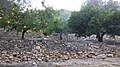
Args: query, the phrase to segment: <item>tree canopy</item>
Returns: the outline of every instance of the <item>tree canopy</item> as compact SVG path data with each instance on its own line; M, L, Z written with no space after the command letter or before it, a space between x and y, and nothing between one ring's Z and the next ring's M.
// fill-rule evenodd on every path
M11 28L7 30L13 30L13 29L17 31L18 32L23 32L22 35L22 39L24 39L24 35L26 31L30 29L30 30L37 31L42 30L44 34L45 33L47 35L48 35L54 32L58 33L62 33L61 32L63 28L61 28L64 22L65 21L60 18L59 17L61 11L59 10L55 10L51 7L48 7L44 5L45 0L42 2L41 2L43 7L45 8L44 10L38 9L40 10L34 9L29 9L30 5L29 1L19 0L1 0L0 5L1 3L0 10L0 21L1 27L6 28L4 29L9 28ZM65 22L67 21L66 19Z
M72 33L75 33L79 35L80 36L89 36L93 34L96 34L98 38L98 41L103 41L103 38L104 34L108 34L119 35L120 31L119 33L120 25L119 18L120 20L119 14L120 16L119 12L120 12L118 5L119 6L118 2L116 1L110 0L107 2L102 2L102 0L88 0L85 5L82 6L81 10L77 12L73 12L69 20L69 26L71 29Z

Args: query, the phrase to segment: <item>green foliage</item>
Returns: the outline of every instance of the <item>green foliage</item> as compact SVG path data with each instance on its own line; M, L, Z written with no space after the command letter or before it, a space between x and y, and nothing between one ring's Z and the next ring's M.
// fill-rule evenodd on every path
M65 10L55 10L51 12L55 12L52 14L54 14L53 18L54 16L52 23L51 21L48 27L47 25L47 27L44 31L45 34L48 35L52 33L61 33L59 34L65 33L67 29L66 30L67 24L67 20L68 20L70 16L70 12Z
M57 14L58 16L58 12L54 10L50 7L46 7L45 10L28 9L26 9L28 8L23 5L21 5L21 3L15 3L14 1L10 1L6 0L5 1L1 1L0 4L1 2L0 11L0 22L1 26L5 28L5 27L9 26L18 31L19 32L20 32L25 29L28 28L29 28L34 31L37 31L41 29L44 30L48 28L48 27L53 25L54 22L54 18L56 17ZM19 1L21 2L21 0ZM9 7L8 5L9 3Z
M105 33L115 35L119 35L120 31L119 33L120 29L120 10L119 10L120 8L117 6L119 6L118 2L114 1L111 0L107 2L103 2L100 0L89 0L85 3L87 3L86 5L82 6L81 10L76 12L72 12L72 14L69 20L69 28L70 28L72 33L75 33L79 35L80 36L89 36L93 34L96 34L97 35L101 33ZM111 6L108 6L109 5Z
M114 11L114 13L110 16L109 17L106 21L105 19L105 23L104 21L103 25L107 30L106 29L107 34L118 35L120 35L120 11Z
M57 19L54 19L54 22L51 26L47 27L46 32L45 33L49 35L49 34L54 33L63 33L63 28L62 27L63 21L59 19L55 18Z
M18 16L21 10L20 11L20 6L15 3L11 1L3 0L5 1L2 0L0 3L1 3L0 8L0 22L2 25L1 26L5 28L7 25L13 26L11 25L15 23L18 21L19 16Z
M51 7L46 7L44 4L45 1L42 2L43 7L45 8L44 10L28 9L29 5L29 4L26 3L26 0L25 2L21 0L1 0L0 3L0 21L1 27L6 28L11 28L12 31L13 29L17 31L17 33L20 32L22 32L22 39L24 39L24 35L27 30L29 29L33 31L37 31L42 30L42 32L46 34L47 35L48 35L55 32L56 33L62 33L66 31L62 31L66 28L67 24L67 19L69 18L70 14L70 12L69 11L61 10L55 10Z

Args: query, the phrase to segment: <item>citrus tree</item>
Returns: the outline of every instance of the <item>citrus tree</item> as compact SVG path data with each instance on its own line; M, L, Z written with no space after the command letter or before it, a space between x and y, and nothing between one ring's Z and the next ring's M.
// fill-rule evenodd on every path
M107 2L103 2L100 0L89 0L85 3L87 3L86 5L82 6L81 10L76 12L73 12L69 20L69 27L73 33L75 33L79 35L80 36L89 36L93 34L96 34L99 42L102 42L103 40L104 33L105 34L119 35L119 30L120 28L119 17L120 19L119 15L119 11L120 11L118 6L120 5L118 4L114 4L117 3L111 0ZM111 5L112 6L107 6L107 5ZM115 7L117 8L114 8Z

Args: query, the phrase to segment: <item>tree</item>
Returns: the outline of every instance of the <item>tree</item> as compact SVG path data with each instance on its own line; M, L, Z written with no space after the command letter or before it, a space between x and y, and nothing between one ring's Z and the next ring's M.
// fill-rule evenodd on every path
M112 7L107 7L107 9L105 9L106 7L104 6L106 5L110 4L111 2L109 3L109 0L107 4L106 2L105 5L103 4L105 3L99 4L102 6L95 6L96 4L94 6L94 2L93 4L91 4L89 2L92 1L92 0L89 1L88 2L89 4L83 6L80 11L76 12L73 12L69 20L69 27L71 28L72 32L78 34L80 36L89 36L93 34L96 34L99 42L102 42L103 40L104 33L105 34L115 34L115 35L119 34L118 29L119 31L119 24L120 26L119 22L119 18L118 20L119 16L119 12L118 8L113 8L115 9L111 8L115 5L112 5ZM113 29L115 29L114 32L115 33L112 33ZM98 0L96 1L99 2ZM117 24L117 29L116 27Z
M105 3L101 0L87 0L83 5L83 7L87 5L88 6L96 8L97 7L98 8L99 7L103 7L103 3Z
M17 22L18 16L18 15L20 12L20 6L12 1L5 0L1 0L0 4L1 2L0 7L0 15L1 19L0 22L2 27L4 28L8 26L9 24L11 26L16 20Z
M120 35L120 11L118 10L117 10L113 12L113 16L112 14L108 19L107 18L103 24L103 26L107 29L106 32L107 34L114 35Z
M12 31L13 29L17 30L17 32L21 31L23 26L22 25L24 20L23 19L23 15L25 8L25 7L27 4L25 3L29 3L28 2L20 0L1 0L0 3L0 14L1 20L0 21L1 27L5 28L9 26L9 28L10 26Z
M28 9L28 6L25 5L27 5L25 0L25 3L24 0L18 0L18 2L14 2L14 0L8 1L10 0L4 0L6 1L1 1L0 4L1 2L0 10L1 8L0 12L1 10L0 14L1 12L0 16L1 20L0 19L1 26L5 28L6 27L8 26L13 27L11 28L17 30L17 32L22 32L22 34L21 38L24 39L24 35L26 31L30 29L34 31L38 31L38 30L42 29L44 30L48 28L48 27L53 25L55 14L56 16L56 11L54 10L50 7L45 7L45 10L44 10ZM44 3L42 3L43 5L44 7ZM10 6L7 5L10 4Z

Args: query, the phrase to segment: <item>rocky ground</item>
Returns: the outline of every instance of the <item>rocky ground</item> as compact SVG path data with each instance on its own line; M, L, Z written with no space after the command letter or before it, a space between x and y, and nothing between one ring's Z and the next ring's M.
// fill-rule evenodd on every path
M63 41L45 40L41 40L35 41L37 40L31 40L27 39L21 40L20 36L17 36L9 33L5 33L0 35L0 67L20 67L102 67L100 66L107 67L120 67L119 62L120 64L120 46L119 42L111 41L109 41L105 40L105 41L100 43L94 40L76 41Z

